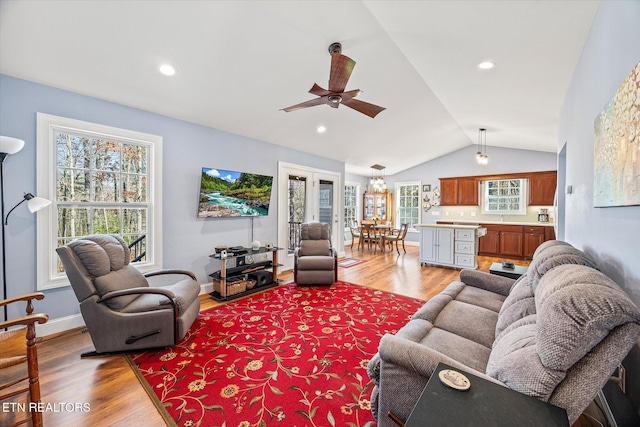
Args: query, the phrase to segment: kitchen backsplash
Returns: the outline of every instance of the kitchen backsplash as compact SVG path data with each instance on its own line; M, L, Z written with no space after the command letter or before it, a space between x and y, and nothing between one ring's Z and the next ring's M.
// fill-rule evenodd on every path
M484 221L501 221L501 216L498 214L482 214L479 206L452 206L440 207L433 208L427 212L422 213L422 218L425 223L434 223L437 221L454 221L458 220L483 222ZM525 215L503 215L502 221L507 222L527 222L538 223L538 208L547 208L549 215L549 223L553 223L555 214L553 207L549 206L528 206L527 211Z

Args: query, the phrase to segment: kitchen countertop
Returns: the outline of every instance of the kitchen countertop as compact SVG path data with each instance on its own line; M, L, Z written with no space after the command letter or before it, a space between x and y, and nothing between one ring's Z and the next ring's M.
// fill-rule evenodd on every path
M438 224L444 222L465 225L492 224L490 225L512 225L535 226L542 226L553 227L554 223L550 222L548 223L528 222L500 221L489 221L457 220L453 219L451 220L438 220L437 222Z
M438 227L447 228L468 229L474 229L484 228L479 225L475 224L456 224L458 225L450 224L441 224L435 223L437 224L415 224L415 227Z

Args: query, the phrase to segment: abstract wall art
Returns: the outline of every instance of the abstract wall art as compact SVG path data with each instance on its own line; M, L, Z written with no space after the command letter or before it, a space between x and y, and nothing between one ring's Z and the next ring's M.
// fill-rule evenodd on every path
M594 207L606 207L640 205L640 61L622 83L609 103L595 119L594 124Z

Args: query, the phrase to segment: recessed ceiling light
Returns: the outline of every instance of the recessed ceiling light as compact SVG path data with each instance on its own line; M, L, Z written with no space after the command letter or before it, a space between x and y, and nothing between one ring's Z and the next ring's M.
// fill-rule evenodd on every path
M487 70L491 69L495 67L495 63L494 63L490 61L485 61L478 64L478 68L485 70Z
M159 69L162 74L167 76L171 76L175 75L176 71L174 67L168 64L162 64Z
M325 126L321 125L317 127L317 132L319 133L323 133L328 129Z

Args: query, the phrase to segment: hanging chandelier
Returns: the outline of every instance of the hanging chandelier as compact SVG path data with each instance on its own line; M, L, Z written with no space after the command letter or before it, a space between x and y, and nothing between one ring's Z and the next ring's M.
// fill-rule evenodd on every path
M372 175L370 181L370 185L374 193L385 192L387 189L387 185L384 176L384 171L385 167L377 164L371 166L372 171ZM374 172L378 170L378 173Z
M478 132L478 150L476 154L476 161L478 165L488 165L488 156L486 153L486 128L480 128Z

